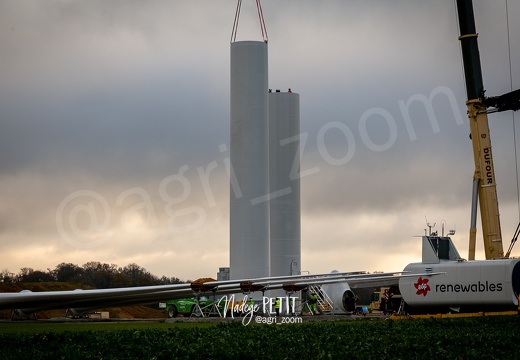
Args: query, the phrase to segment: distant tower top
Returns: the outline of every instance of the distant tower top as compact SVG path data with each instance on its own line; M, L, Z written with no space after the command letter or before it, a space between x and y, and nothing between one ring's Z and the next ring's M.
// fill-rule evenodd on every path
M260 23L260 27L263 40L266 44L268 41L268 37L262 9L261 5L260 0L256 0L256 3L258 15ZM242 1L243 0L238 0L235 16L232 32L231 37L231 42L235 42L238 29L238 24L239 20Z

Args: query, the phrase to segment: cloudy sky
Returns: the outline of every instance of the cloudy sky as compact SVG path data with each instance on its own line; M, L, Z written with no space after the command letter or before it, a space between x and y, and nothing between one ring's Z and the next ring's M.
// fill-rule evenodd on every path
M45 270L65 261L81 265L92 260L124 266L134 262L155 274L190 279L215 276L219 266L229 266L229 180L224 164L229 154L229 44L237 1L167 0L129 1L81 0L0 0L0 267L16 273L23 267ZM269 37L269 87L298 92L301 100L302 162L302 270L314 273L338 270L399 271L409 262L420 261L420 238L428 222L441 232L441 223L458 231L454 238L462 256L467 257L473 161L465 103L466 98L454 1L372 1L263 0L263 9ZM520 12L519 2L509 0L511 75L510 70L505 1L474 0L474 5L486 94L499 95L520 87L520 23L514 20ZM506 249L519 220L513 113L489 116L504 240ZM253 0L243 2L237 40L261 40L261 34ZM483 258L482 241L478 239L477 258ZM431 106L430 114L420 100L424 98Z

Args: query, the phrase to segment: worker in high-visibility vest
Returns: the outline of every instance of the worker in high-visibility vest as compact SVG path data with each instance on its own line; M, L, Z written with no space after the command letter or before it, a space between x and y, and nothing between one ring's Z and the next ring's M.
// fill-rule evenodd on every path
M254 300L252 297L250 299L249 297L248 303L250 310L251 313L253 313L254 305L255 305Z
M279 316L280 308L280 300L278 297L275 302L275 308L276 316Z
M313 315L316 314L317 300L317 295L313 292L311 292L310 299L310 307L313 314Z

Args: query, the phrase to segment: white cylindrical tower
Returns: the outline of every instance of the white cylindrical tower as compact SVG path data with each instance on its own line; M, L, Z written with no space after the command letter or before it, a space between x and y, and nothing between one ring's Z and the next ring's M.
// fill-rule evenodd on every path
M271 276L296 275L300 274L301 266L300 185L299 175L300 171L300 117L299 94L288 92L277 92L269 93L269 169L270 179L269 183L270 199L270 258Z
M230 110L231 136L230 154L231 158L230 217L230 279L237 279L269 276L269 205L268 196L269 192L268 119L268 55L266 42L252 41L231 42L231 106Z

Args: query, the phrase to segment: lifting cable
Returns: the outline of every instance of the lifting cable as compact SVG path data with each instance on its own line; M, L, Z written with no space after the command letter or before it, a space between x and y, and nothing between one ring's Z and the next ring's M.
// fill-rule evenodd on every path
M263 41L267 43L268 39L267 31L261 5L260 0L256 0L256 5L260 23L260 27ZM231 42L235 42L238 29L238 25L239 21L242 0L238 0L232 32L231 37Z
M231 37L231 42L235 42L236 40L236 35L238 28L238 24L240 13L241 4L241 0L238 0L233 27Z
M518 160L517 147L516 134L515 117L515 113L516 112L512 111L513 138L514 144L514 154L515 160L516 180L517 202L518 209L519 223L511 241L510 245L505 255L506 258L509 258L511 252L520 234L520 196L519 179ZM509 66L510 86L510 90L512 93L513 89L512 66L511 57L510 30L509 23L508 0L506 0L505 3L507 37L508 48Z
M268 40L267 31L263 14L262 8L260 2L260 0L256 0L257 9L259 18L263 41L267 43Z
M518 160L517 147L516 134L515 117L515 113L513 110L512 115L513 134L514 144L515 168L516 169L517 201L519 220L520 222L520 196L519 177ZM507 36L508 50L509 66L510 86L510 90L512 93L513 89L512 66L511 55L510 33L509 22L508 4L508 0L505 1L506 19Z

